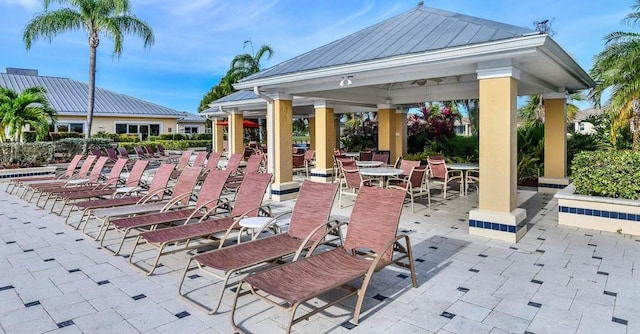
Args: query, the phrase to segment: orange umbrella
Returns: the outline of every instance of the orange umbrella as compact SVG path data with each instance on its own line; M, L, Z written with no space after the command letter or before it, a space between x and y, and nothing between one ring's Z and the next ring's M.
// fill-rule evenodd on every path
M248 120L243 120L243 128L259 128L260 126L260 125L252 121ZM224 126L228 126L228 121L220 121L222 122L218 122L217 125Z

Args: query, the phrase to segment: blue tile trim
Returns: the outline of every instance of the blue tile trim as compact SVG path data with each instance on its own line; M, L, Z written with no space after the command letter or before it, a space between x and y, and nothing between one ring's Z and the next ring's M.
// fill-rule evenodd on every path
M538 183L538 187L541 188L547 188L560 189L564 189L567 185L560 184L542 183Z
M319 173L310 173L310 176L315 177L329 178L333 176L333 174Z
M515 233L526 225L524 222L517 225L518 226L490 222L470 219L469 222L469 227L473 227L477 228L488 229L503 232L511 233Z
M55 174L55 171L48 171L50 172L44 171L40 171L42 172L23 173L13 174L0 175L0 179L11 178L23 177L36 176L45 176Z
M293 189L280 190L276 190L272 189L271 193L273 194L271 195L282 195L291 194L299 192L299 188L291 188Z
M558 213L566 213L580 215L599 217L606 218L640 222L640 214L636 214L621 212L588 209L582 208L577 208L562 206L558 206Z

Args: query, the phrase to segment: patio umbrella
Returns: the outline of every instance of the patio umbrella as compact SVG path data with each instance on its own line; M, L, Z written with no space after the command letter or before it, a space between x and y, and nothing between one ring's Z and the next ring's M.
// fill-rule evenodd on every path
M249 120L243 120L243 128L258 128L260 127L259 124ZM222 122L218 122L217 125L228 126L228 121L220 121Z

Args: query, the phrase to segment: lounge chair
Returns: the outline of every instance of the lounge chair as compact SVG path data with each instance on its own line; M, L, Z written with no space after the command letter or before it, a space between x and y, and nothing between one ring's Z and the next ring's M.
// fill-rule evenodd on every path
M228 283L231 278L252 271L258 270L267 263L295 254L294 259L313 244L321 241L325 231L329 226L329 219L337 189L337 183L321 183L305 180L300 189L293 211L282 213L272 219L267 224L271 226L279 223L281 219L290 216L290 224L287 232L278 234L223 248L194 256L189 259L183 273L178 290L180 295L197 306L203 308L211 314L217 311L221 303L226 288L238 282ZM216 304L211 308L190 297L190 293L183 293L182 289L187 273L196 269L201 269L201 272L222 280ZM220 247L225 243L221 240ZM196 266L192 267L193 262ZM260 234L259 230L256 235Z
M28 192L31 191L31 195L28 201L31 201L35 195L40 193L40 190L49 189L53 187L62 187L68 184L79 184L87 182L91 168L96 159L96 156L91 155L86 157L79 171L72 178L64 180L57 180L51 181L47 180L43 181L36 181L24 183L25 188L20 198L26 198Z
M61 216L66 206L75 201L94 198L99 198L108 196L112 196L118 192L123 193L134 190L139 186L143 174L148 162L143 160L139 160L132 169L122 187L118 187L121 181L120 174L124 168L128 160L124 158L120 158L115 163L109 175L105 185L97 187L93 189L84 191L76 191L57 194L56 198L51 208L51 212L53 212L56 202L60 200L65 202L57 214Z
M232 154L228 159L225 168L227 170L229 170L231 178L232 177L239 173L238 172L239 167L240 163L242 160L242 154Z
M174 168L175 164L161 164L155 174L147 192L143 194L140 194L144 189L140 187L132 187L118 191L114 194L113 198L105 199L83 201L73 203L80 210L84 210L78 223L75 227L77 229L82 226L82 231L85 232L89 218L92 214L93 210L104 208L150 203L163 200L165 194L169 189L167 186ZM143 173L148 163L146 160L140 160L136 162L130 174L138 173ZM70 211L65 221L66 224L71 225L68 221L72 211ZM130 196L135 193L138 196Z
M199 219L212 209L216 207L222 207L223 200L221 196L225 184L228 177L228 171L216 170L209 173L197 194L197 200L194 207L183 208L172 210L168 208L159 212L128 217L113 219L110 222L114 230L121 233L122 237L117 249L113 251L114 255L119 254L126 239L130 237L129 234L133 229L156 229L158 225L165 224L170 224L176 222L186 223L192 219ZM103 245L107 232L105 232L100 245L109 250L109 248Z
M144 271L149 275L153 273L162 255L166 253L202 247L208 244L205 239L210 239L217 234L225 233L222 240L226 239L230 232L241 229L238 222L241 218L250 217L255 217L262 213L267 216L272 216L268 206L262 206L262 202L266 190L271 180L272 175L267 173L253 173L247 175L239 188L228 217L215 217L211 220L209 214L214 214L217 208L212 209L196 223L188 223L184 225L165 228L139 234L129 257L129 262L133 265ZM133 261L136 248L142 244L146 244L157 248L157 254L151 268L147 269ZM183 247L165 252L165 247L179 244L184 243ZM219 238L213 238L215 242L219 242Z
M255 154L250 156L243 171L243 175L238 175L230 176L225 187L227 191L228 190L232 191L236 191L242 182L246 174L256 173L260 172L260 168L264 157L262 154Z
M208 153L205 151L200 151L198 152L197 152L192 165L190 166L197 167L204 167L205 165L206 160L207 156Z
M22 186L22 183L37 181L50 181L68 179L72 177L83 156L81 155L75 155L67 167L66 171L63 174L59 175L41 176L12 178L9 182L8 187L4 190L11 195L17 186Z
M170 198L165 201L156 201L149 203L139 203L132 205L121 206L110 208L103 208L92 210L92 216L102 222L95 240L98 240L105 235L111 219L119 217L149 213L155 212L159 212L173 207L186 206L190 200L196 181L201 169L196 167L186 167L180 175L174 187Z
M374 187L362 188L359 193L349 220L345 242L342 247L312 256L313 248L306 254L307 258L248 275L238 285L230 316L232 325L237 332L245 332L234 320L239 296L253 295L291 313L286 331L290 332L293 325L331 306L341 302L354 295L358 296L352 322L357 325L367 288L375 271L381 270L384 266L394 263L410 270L413 286L417 288L417 282L409 237L405 235L396 235L404 200L404 191ZM295 313L304 302L305 307L315 307L316 303L306 303L319 295L326 304L296 318ZM342 288L346 290L346 294L326 294ZM394 256L396 249L403 249L407 252ZM358 287L351 284L362 281ZM404 245L398 242L404 239ZM400 262L406 259L408 263Z
M190 158L194 151L190 150L186 151L185 151L181 154L172 176L172 178L176 178L179 176L183 169L189 165Z

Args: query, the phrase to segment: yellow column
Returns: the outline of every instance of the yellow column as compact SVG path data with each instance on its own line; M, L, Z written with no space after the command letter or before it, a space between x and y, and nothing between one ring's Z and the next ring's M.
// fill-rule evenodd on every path
M312 170L312 180L322 182L331 182L333 179L333 150L337 146L335 132L335 116L333 108L323 101L315 103L315 126L317 126L317 131L315 131L316 159L316 166Z
M517 90L519 70L512 67L505 67L496 69L478 70L479 88L479 103L480 113L479 126L481 130L480 143L480 167L479 207L469 212L469 230L471 235L479 235L503 240L514 243L526 233L526 225L521 223L526 217L526 210L516 208L517 183L517 142L516 138Z
M544 94L545 117L544 130L545 134L544 157L544 177L539 178L539 192L554 193L568 185L570 181L567 177L567 153L566 130L566 97L564 93L557 93L553 94Z
M292 154L293 140L292 128L293 112L292 101L290 97L279 96L274 98L273 106L274 128L275 137L274 144L274 179L272 187L272 198L276 201L285 201L296 197L299 188L299 184L293 181L292 172L293 158Z
M223 152L224 130L224 126L222 125L217 125L223 120L221 119L213 119L212 125L213 135L213 150L216 152L222 153Z
M310 115L309 119L308 117L309 123L309 149L314 150L316 149L315 140L315 117L314 115Z
M407 114L404 109L397 110L395 115L396 117L395 123L396 127L396 134L395 141L396 151L397 157L405 157L407 154ZM396 159L390 159L390 163L394 163Z
M243 120L243 116L242 112L235 111L231 113L230 118L229 127L229 132L230 136L229 145L231 153L236 154L244 154L244 135Z
M390 151L390 161L394 161L397 157L396 138L396 109L391 105L378 105L378 150L386 150Z

